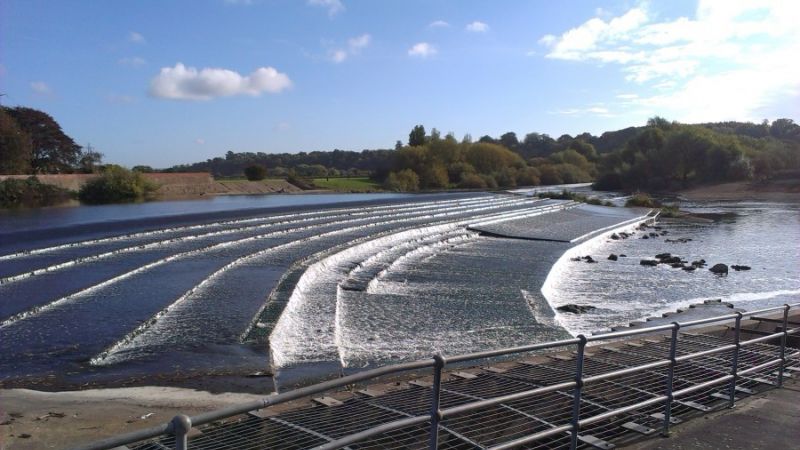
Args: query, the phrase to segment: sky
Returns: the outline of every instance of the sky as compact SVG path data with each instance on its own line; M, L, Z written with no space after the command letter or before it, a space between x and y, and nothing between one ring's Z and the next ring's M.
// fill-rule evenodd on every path
M2 0L0 4L0 89L2 105L34 107L51 114L77 143L105 153L105 162L163 167L221 156L228 150L273 153L340 149L393 148L417 124L457 136L497 136L512 130L522 139L529 131L552 135L594 133L640 125L656 115L686 123L729 120L800 119L800 0L752 1L623 1L317 0L66 1Z

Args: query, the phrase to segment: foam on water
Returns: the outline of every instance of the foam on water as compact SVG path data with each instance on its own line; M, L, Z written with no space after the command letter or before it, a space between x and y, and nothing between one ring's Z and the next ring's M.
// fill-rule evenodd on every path
M641 239L641 233L624 240L595 239L570 251L554 267L542 292L555 307L568 303L596 306L595 310L582 314L558 313L558 322L574 334L597 332L668 312L710 299L719 299L745 309L767 307L795 301L800 290L796 267L800 266L800 211L795 204L728 203L683 206L688 209L726 213L725 219L712 223L698 223L663 221L659 224L668 235ZM657 254L665 251L689 261L705 259L709 266L688 272L661 264L654 268L639 265L639 259L651 259ZM717 263L751 265L751 270L738 272L731 270L727 276L716 276L707 269ZM570 257L592 255L599 263L572 262ZM626 254L627 258L610 261L605 259L609 253Z
M337 359L341 345L340 338L337 338L337 306L341 293L340 283L360 263L375 254L408 241L457 229L477 220L496 220L504 218L511 219L542 212L539 205L510 212L473 216L442 225L429 226L405 231L357 245L330 256L310 266L299 280L283 312L270 337L271 358L275 367L286 367L300 362L327 361ZM530 205L537 205L532 202L526 202ZM478 210L465 211L473 213Z

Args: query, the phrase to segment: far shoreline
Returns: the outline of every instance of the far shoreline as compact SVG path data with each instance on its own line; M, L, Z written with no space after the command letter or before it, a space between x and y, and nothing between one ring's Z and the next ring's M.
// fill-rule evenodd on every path
M700 186L675 192L680 200L695 201L757 201L780 202L800 202L800 181L794 180L785 180L788 182L769 182L765 183L747 182L734 182Z

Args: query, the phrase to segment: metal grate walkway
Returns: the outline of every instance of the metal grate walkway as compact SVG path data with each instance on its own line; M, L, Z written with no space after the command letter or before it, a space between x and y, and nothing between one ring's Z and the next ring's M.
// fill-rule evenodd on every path
M305 449L325 445L344 437L396 421L430 414L434 393L430 377L388 387L384 392L375 388L317 399L317 406L279 412L266 408L195 429L188 442L191 449ZM464 449L503 448L516 440L565 426L565 431L513 447L536 449L570 449L575 394L574 386L485 406L445 417L440 423L438 449ZM583 386L579 404L579 419L602 418L580 427L577 448L608 449L662 429L665 407L663 399L670 366L662 366L594 381ZM729 404L729 381L708 382L731 374L736 338L731 331L722 336L686 332L679 334L675 351L676 361L672 385L675 392L686 392L672 400L672 424ZM538 355L523 361L500 363L493 367L450 372L443 375L439 402L442 410L574 381L577 359L575 352ZM651 335L641 340L586 347L582 379L663 361L670 358L670 336ZM735 391L738 398L778 385L778 366L768 363L780 358L781 344L754 342L738 349L738 376ZM429 448L430 420L392 430L346 446L351 449L406 449ZM175 449L175 438L168 436L129 446L133 450ZM783 378L800 373L800 351L786 347ZM730 349L698 355L698 353L726 347ZM692 355L691 359L680 360L682 355Z

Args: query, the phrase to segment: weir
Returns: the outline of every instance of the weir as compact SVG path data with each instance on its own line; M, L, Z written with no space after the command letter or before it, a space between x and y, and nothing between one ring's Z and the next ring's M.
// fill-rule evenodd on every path
M373 370L264 398L260 401L191 417L179 416L167 424L77 448L84 450L117 448L146 449L381 448L503 449L516 447L558 449L592 448L609 449L660 434L668 437L672 426L715 410L731 407L744 397L781 386L800 372L800 351L795 346L800 328L800 304L796 304L654 327L476 353L427 359ZM511 361L497 362L496 357L514 357Z

